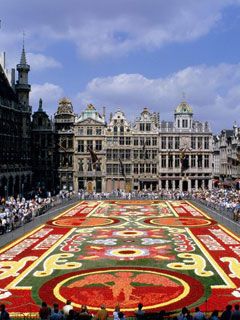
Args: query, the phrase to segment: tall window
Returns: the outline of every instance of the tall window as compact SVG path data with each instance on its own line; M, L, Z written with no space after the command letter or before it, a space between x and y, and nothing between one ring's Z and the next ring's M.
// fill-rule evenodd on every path
M162 149L166 149L166 137L162 137L161 143L161 147Z
M145 124L144 123L140 123L140 131L145 131Z
M84 152L84 142L85 141L82 140L78 141L78 152Z
M161 166L162 168L166 168L166 155L162 155L161 162Z
M151 131L151 123L146 123L146 131Z
M101 151L102 149L102 140L96 140L96 151Z
M191 147L192 149L196 149L196 137L191 137Z
M152 165L152 174L157 174L157 166L154 162Z
M202 149L203 145L202 147L202 137L198 137L198 149Z
M146 146L150 146L151 144L151 139L152 138L148 137L146 139Z
M187 128L188 126L188 120L186 119L182 119L182 126L183 128Z
M146 173L150 173L151 171L150 163L147 163L146 166Z
M209 168L209 155L205 155L204 158L204 166L205 168Z
M81 159L79 159L78 168L79 166L79 172L83 172L83 160Z
M138 174L138 164L135 163L134 166L134 174Z
M114 135L117 135L118 131L118 130L117 126L114 126L113 131L114 131Z
M120 145L124 145L124 138L125 137L121 136L119 138L119 143Z
M137 146L138 144L138 138L134 138L134 146Z
M121 135L124 134L124 126L120 126L120 133Z
M106 171L107 169L107 174L110 175L112 174L112 164L107 164Z
M111 160L112 158L112 149L107 149L106 156L107 154L107 160Z
M173 156L174 155L170 154L168 156L168 167L171 168L173 167Z
M134 159L138 159L138 150L134 150Z
M93 130L92 127L87 127L87 135L92 135L93 134Z
M126 149L125 153L126 151L125 155L126 153L126 159L129 160L130 160L131 156L131 150L130 149Z
M152 150L152 159L156 159L157 157L157 150Z
M131 174L131 164L126 164L125 166L125 170L126 174Z
M175 137L175 149L177 149L178 150L180 146L180 137Z
M102 132L101 128L96 128L96 135L100 136L102 133Z
M204 149L208 150L209 148L209 137L204 137Z
M175 155L175 168L179 168L180 166L180 156L179 155Z
M87 140L87 149L91 148L89 149L93 150L93 141L91 140Z
M173 149L173 137L168 137L168 149Z
M131 137L126 137L126 145L131 145Z
M152 146L156 146L157 144L157 137L152 137Z
M196 156L195 155L191 155L191 167L194 168L196 167Z
M144 173L144 164L140 164L140 173Z
M78 133L79 135L83 135L84 131L83 127L79 127L81 128L78 128Z

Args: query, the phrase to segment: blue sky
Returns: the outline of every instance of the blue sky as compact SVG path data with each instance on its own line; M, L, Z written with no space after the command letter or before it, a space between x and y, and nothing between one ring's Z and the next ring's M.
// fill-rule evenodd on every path
M236 0L88 0L37 0L33 1L23 0L0 0L2 27L0 31L0 51L6 51L8 68L13 67L19 60L22 44L22 30L26 32L25 43L27 59L31 66L30 81L32 86L31 101L33 111L37 109L39 97L43 98L43 108L52 115L56 111L59 98L66 96L72 101L75 112L79 114L89 103L93 103L99 111L105 106L108 114L122 108L129 120L133 120L146 105L152 111L160 112L161 120L172 120L175 107L182 101L182 92L185 92L186 99L193 108L195 120L209 121L214 132L217 132L224 128L231 128L235 120L240 126L240 40L240 1Z

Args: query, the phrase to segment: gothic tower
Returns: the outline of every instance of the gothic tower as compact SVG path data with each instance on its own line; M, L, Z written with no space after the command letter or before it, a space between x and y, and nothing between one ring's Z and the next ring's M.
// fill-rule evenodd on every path
M19 102L24 106L27 107L29 106L29 95L31 88L31 87L28 82L28 73L30 70L30 65L27 64L25 51L24 44L23 46L20 62L17 66L18 75L18 79L15 86L16 92L17 93Z

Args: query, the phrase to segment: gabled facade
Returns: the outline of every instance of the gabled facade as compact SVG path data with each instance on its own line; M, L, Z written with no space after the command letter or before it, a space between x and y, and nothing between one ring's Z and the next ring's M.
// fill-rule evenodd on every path
M208 124L193 120L192 108L183 100L175 110L173 122L160 121L159 113L150 112L146 107L131 125L124 114L120 109L111 116L108 125L105 119L105 111L101 114L97 112L94 106L89 104L79 117L74 117L73 109L67 111L68 119L63 120L62 116L63 112L59 109L55 116L55 125L59 143L63 139L67 142L67 137L63 138L63 135L70 135L74 147L69 151L67 143L58 148L61 159L71 156L67 169L62 166L63 161L60 161L59 171L60 187L72 188L76 191L83 189L89 192L110 192L114 190L123 190L127 191L138 190L146 190L155 191L163 189L168 190L188 190L212 187L212 178L213 148L212 133ZM90 149L98 159L97 165L93 166ZM68 171L68 181L66 176L64 171ZM60 131L59 121L63 127ZM65 127L67 122L69 127Z
M73 180L74 190L87 190L90 192L101 192L105 190L106 164L105 134L106 125L104 111L103 114L98 113L93 105L89 104L79 117L76 118L74 125L74 143L73 176L74 176ZM98 160L97 165L93 164L90 154L90 149L97 156Z

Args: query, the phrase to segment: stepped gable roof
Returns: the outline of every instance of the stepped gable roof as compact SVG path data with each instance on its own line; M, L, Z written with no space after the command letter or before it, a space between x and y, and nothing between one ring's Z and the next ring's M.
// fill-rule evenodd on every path
M17 102L17 97L7 78L3 69L1 65L0 66L0 97L4 98L8 100Z

